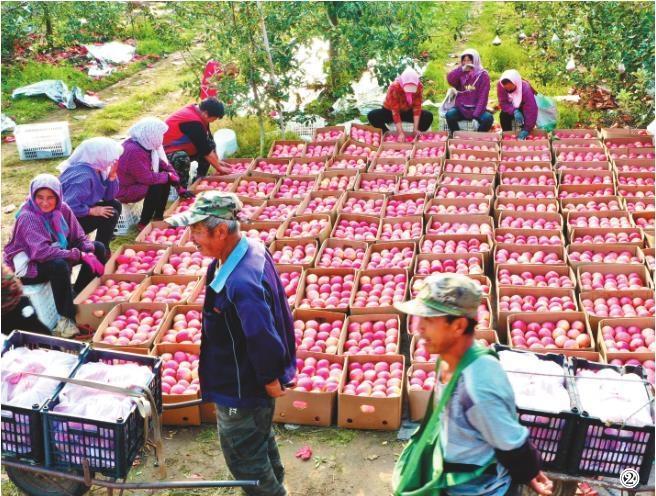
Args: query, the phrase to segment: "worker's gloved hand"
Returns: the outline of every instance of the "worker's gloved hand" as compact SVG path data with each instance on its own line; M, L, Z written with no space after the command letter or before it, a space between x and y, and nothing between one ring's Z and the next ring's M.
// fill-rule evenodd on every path
M517 125L520 126L520 127L524 125L524 117L522 113L519 109L518 109L514 111L514 118Z
M168 175L170 184L171 184L175 185L180 183L180 178L176 173L172 172L168 172Z
M105 267L97 258L93 253L89 253L83 252L81 255L81 261L91 269L93 273L100 276L104 274Z
M518 135L518 140L526 140L526 139L529 135L529 131L525 130L522 130Z
M188 198L194 198L195 194L182 186L179 186L176 190L177 193L179 197L187 199Z

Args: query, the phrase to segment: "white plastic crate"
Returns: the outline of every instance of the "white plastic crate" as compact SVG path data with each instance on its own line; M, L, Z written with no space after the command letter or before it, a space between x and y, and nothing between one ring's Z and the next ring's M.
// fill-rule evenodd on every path
M131 204L122 204L122 211L114 231L114 234L122 236L128 234L130 228L136 224L139 220L143 206L143 200L139 202Z
M467 120L463 120L458 122L460 130L465 131L470 131L474 132L478 130L478 121L472 119L471 121ZM439 131L447 131L449 130L447 122L444 117L440 116L439 121Z
M45 123L21 125L16 126L14 132L20 160L27 160L48 159L66 157L70 155L72 151L68 122L49 122Z
M29 298L33 307L36 311L39 320L51 330L55 328L60 318L55 305L51 284L47 282L39 284L23 285L23 294Z
M414 130L414 124L403 121L402 124L402 128L405 134L406 133L412 133ZM389 131L393 133L397 132L396 124L394 123L388 123L386 125Z

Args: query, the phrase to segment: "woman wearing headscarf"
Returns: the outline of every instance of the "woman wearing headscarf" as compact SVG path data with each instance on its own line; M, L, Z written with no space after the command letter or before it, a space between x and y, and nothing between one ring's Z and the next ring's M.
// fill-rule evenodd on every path
M152 220L162 220L170 189L173 185L181 196L185 196L189 194L180 184L180 178L174 169L168 162L163 147L163 137L168 127L166 123L154 117L147 117L136 123L128 132L129 137L123 144L123 153L119 159L118 166L119 189L118 198L122 203L135 203L144 199L142 212L138 226L139 231Z
M40 174L32 180L28 197L18 212L10 241L6 245L4 251L4 261L21 279L24 285L50 282L57 310L61 318L57 326L56 333L65 337L71 337L79 333L75 320L74 291L79 292L97 275L102 275L107 257L107 251L101 243L90 241L70 208L62 199L61 185L57 177L50 174ZM72 266L82 264L75 286L71 287L71 276Z
M518 139L522 140L526 139L537 123L538 109L534 90L528 81L522 79L518 71L510 69L504 72L501 76L497 86L498 101L501 108L500 115L500 122L501 126L504 131L511 131L513 126L513 119L521 129L518 135Z
M423 87L417 72L411 68L406 68L402 74L389 86L383 108L370 111L368 115L369 124L386 132L388 123L394 122L399 135L399 140L404 142L405 138L402 127L402 122L412 122L414 126L414 132L429 130L433 120L433 116L431 112L422 109L423 95Z
M116 199L119 189L119 182L117 176L117 168L118 160L123 151L123 147L111 138L97 137L83 141L75 150L68 160L59 165L58 169L61 173L60 180L62 187L64 201L72 210L86 234L96 231L96 240L104 245L107 251L122 209L121 203Z
M460 65L447 74L448 84L457 91L454 106L444 115L451 132L460 130L458 122L465 120L476 120L478 124L478 131L483 132L489 131L493 124L493 114L486 110L490 87L490 78L488 73L482 66L479 53L474 49L469 48L460 55Z

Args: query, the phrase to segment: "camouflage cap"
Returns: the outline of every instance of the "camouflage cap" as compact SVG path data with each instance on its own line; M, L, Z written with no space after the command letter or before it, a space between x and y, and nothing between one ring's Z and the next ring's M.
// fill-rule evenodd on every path
M167 223L175 227L180 226L188 226L202 221L211 216L217 217L227 220L237 220L237 213L242 209L242 203L237 196L233 193L214 191L205 191L196 196L194 203L190 206L188 210L165 219Z
M478 314L478 309L482 296L482 291L475 281L466 276L459 274L446 273L432 275L426 278L423 285L415 298L408 301L394 304L396 308L404 313L421 317L433 317L449 315L466 317L476 319Z

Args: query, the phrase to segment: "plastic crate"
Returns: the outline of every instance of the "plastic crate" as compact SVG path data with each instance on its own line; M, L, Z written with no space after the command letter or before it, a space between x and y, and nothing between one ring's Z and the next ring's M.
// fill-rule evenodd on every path
M472 131L474 132L478 130L478 121L473 119L471 120L463 120L458 122L459 127L461 131ZM441 116L439 118L439 126L438 130L443 131L450 131L445 117Z
M60 318L56 307L50 282L26 285L23 286L23 294L29 298L32 305L36 311L39 320L51 330L55 328Z
M72 151L68 122L49 122L45 123L21 125L16 126L14 132L20 160L50 159L69 156Z
M120 418L113 422L89 419L52 412L53 408L59 403L59 393L64 385L58 391L46 404L43 409L44 440L46 467L68 470L81 470L84 459L88 461L90 470L99 472L108 477L117 478L126 478L134 460L146 441L145 422L135 404L127 418ZM91 362L120 363L130 362L151 367L153 374L149 387L154 396L158 412L162 411L161 377L160 375L161 361L158 357L119 352L110 350L90 349L82 358L80 365Z
M574 438L578 415L578 411L568 383L566 386L570 395L570 401L573 406L571 412L561 412L557 413L517 408L519 423L528 428L530 440L541 454L543 467L548 470L563 471L567 465L569 449ZM563 368L564 377L566 381L568 377L566 360L565 356L550 353L543 355L539 355L539 358L557 363ZM519 353L527 353L527 352L515 350L503 345L495 344L494 348L496 352L507 351Z
M139 202L131 204L122 204L122 211L120 215L116 226L113 233L120 236L126 235L132 227L138 223L143 206L143 200Z
M568 472L574 475L601 476L619 478L624 469L633 469L639 473L641 484L647 484L654 460L655 438L655 425L639 427L604 422L597 418L590 417L583 411L577 423L577 427L572 444L568 464ZM604 368L612 368L623 373L636 373L643 378L642 367L627 366L621 367L591 362L573 356L571 372L574 377L579 368L597 370ZM646 384L645 385L647 396L652 399L652 420L653 418L653 399Z
M32 409L2 404L1 408L0 427L2 442L2 458L40 463L44 460L43 429L40 410L43 405L33 405ZM51 349L81 355L89 348L87 344L65 339L19 331L14 331L6 340L3 346L2 354L11 349L18 347L41 348Z

